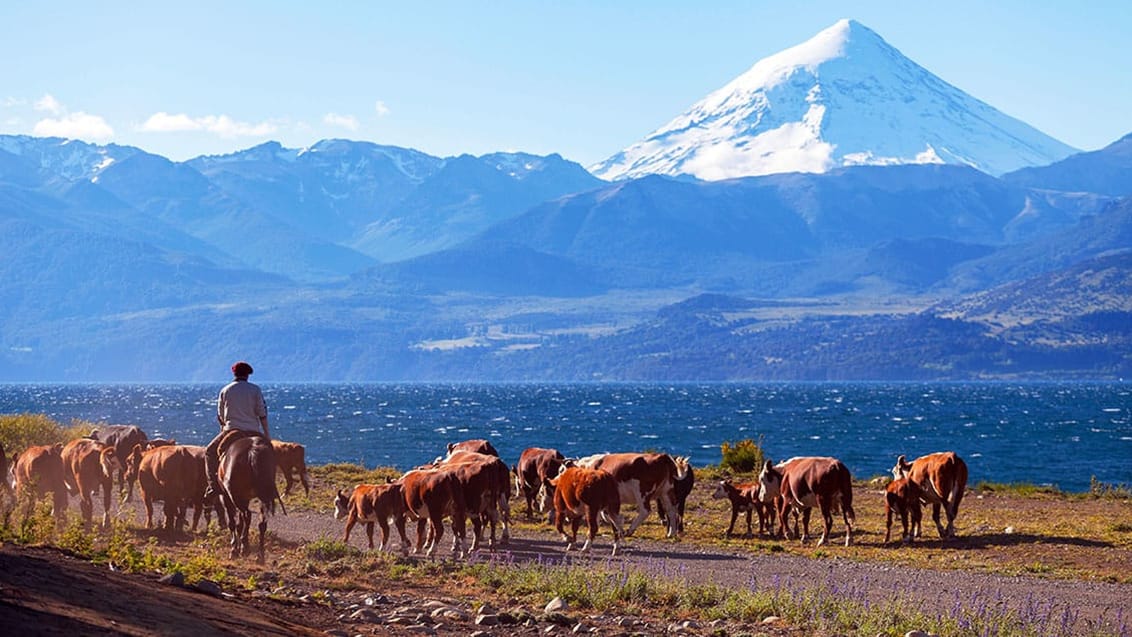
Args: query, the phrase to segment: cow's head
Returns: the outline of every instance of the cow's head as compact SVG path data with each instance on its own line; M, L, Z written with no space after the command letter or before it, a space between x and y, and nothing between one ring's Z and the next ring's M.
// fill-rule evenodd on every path
M774 465L772 461L767 459L759 475L759 499L763 502L768 502L777 497L781 490L782 474Z
M137 480L143 453L143 444L135 444L126 459L125 467L126 465L125 478L126 482L132 486L132 483Z
M729 491L735 489L730 479L725 479L720 481L712 495L712 499L729 499Z
M897 460L895 465L892 470L893 477L897 480L907 477L912 467L911 463L907 463L905 455L900 455Z
M334 499L334 505L335 511L334 515L336 520L340 520L344 518L348 515L349 507L349 496L346 495L342 489L339 489Z
M537 499L537 505L540 513L547 513L553 509L553 504L554 492L562 473L558 477L545 480L540 487ZM563 468L562 472L566 471Z
M121 464L114 448L110 446L104 446L101 450L99 456L100 465L105 479L112 479L113 475L121 470Z
M673 458L676 468L676 474L674 479L678 481L682 481L689 475L690 469L690 458L687 456L675 456Z

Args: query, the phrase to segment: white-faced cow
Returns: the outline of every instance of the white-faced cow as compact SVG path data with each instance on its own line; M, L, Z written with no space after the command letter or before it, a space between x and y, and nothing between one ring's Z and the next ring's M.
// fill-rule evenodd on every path
M675 501L675 482L686 478L687 465L681 470L670 455L663 453L612 453L600 454L577 460L575 465L586 468L602 469L609 472L617 482L622 505L630 503L636 505L637 515L623 535L630 536L647 517L650 510L648 502L654 498L665 513L668 538L678 537L681 521Z
M536 499L543 484L547 480L558 476L565 461L564 456L558 450L535 447L531 447L524 450L521 454L518 462L513 469L517 491L525 497L527 508L526 514L528 519L533 518L536 505ZM554 523L554 513L551 509L549 523Z
M502 540L505 544L510 537L509 522L510 473L506 465L499 457L470 451L451 451L446 458L434 464L435 468L449 470L457 478L464 501L464 512L473 523L473 538L470 551L478 550L482 536L482 529L485 522L490 525L489 547L494 548L496 541L496 528L502 522Z
M893 470L893 478L907 477L920 488L920 499L932 505L933 518L941 538L955 537L954 522L965 491L968 475L967 464L955 452L939 452L923 456L908 464L903 455L899 456ZM940 519L941 507L946 512L947 526L943 526Z
M588 537L580 551L585 552L589 550L598 530L599 518L612 526L614 536L612 554L616 556L622 535L623 521L620 512L621 497L616 479L605 470L573 466L565 468L559 476L548 480L542 485L539 496L540 510L545 512L554 507L556 530L567 543L566 550L571 550L576 543L578 530L583 520L588 523ZM564 524L568 520L571 525L570 535L564 531Z
M380 526L382 535L381 550L385 551L391 538L389 524L391 520L401 537L401 553L407 554L410 543L405 530L407 509L401 482L393 482L384 484L358 484L349 495L339 490L335 498L335 519L346 519L344 542L348 544L351 531L354 525L359 522L365 523L369 549L374 550L374 522Z
M785 537L789 537L786 519L792 509L800 509L802 513L802 531L801 540L804 544L808 540L811 509L818 507L825 523L818 546L824 545L828 540L832 527L832 515L840 507L846 526L845 546L851 545L852 527L855 521L855 514L852 507L852 488L851 475L846 466L837 459L821 457L799 457L776 466L768 459L759 477L760 491L769 494L778 493L778 512L780 529Z

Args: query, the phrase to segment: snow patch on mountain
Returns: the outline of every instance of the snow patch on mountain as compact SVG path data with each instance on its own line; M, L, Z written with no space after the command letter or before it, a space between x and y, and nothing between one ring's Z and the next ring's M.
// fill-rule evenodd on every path
M970 96L911 61L868 28L853 20L841 20L806 42L766 58L647 137L589 169L602 179L630 179L648 174L689 175L709 180L785 172L824 172L836 167L866 164L945 163L969 165L995 176L1025 166L1047 164L1077 152L1068 146Z

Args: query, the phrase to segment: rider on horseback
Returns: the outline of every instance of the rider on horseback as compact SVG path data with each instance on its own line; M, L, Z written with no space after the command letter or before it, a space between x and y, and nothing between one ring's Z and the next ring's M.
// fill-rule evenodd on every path
M208 485L205 494L206 499L218 494L220 489L217 473L221 448L236 439L252 435L262 435L265 439L270 440L266 405L260 387L248 381L248 376L254 372L252 366L246 362L240 361L231 366L234 380L220 390L216 415L222 431L207 445L205 456Z

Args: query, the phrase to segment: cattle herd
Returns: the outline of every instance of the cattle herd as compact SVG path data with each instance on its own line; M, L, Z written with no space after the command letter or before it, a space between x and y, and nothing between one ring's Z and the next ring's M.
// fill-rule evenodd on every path
M676 538L683 532L685 504L695 479L687 458L663 453L605 453L570 459L554 449L528 447L510 468L486 439L449 444L445 455L380 484L359 484L349 491L339 489L334 500L335 518L346 520L344 540L348 543L353 526L364 522L370 549L374 548L374 525L381 527L381 551L389 548L392 527L398 531L401 551L435 555L448 522L455 557L478 550L486 537L489 549L510 541L511 496L521 496L528 520L542 513L572 550L583 522L588 534L580 550L590 550L602 522L612 529L612 553L617 554L622 539L632 535L647 518L655 501L668 538ZM259 561L263 561L267 518L282 501L276 485L276 471L284 475L286 496L297 482L310 494L303 445L252 437L238 439L221 449L219 496L206 501L204 447L150 438L137 426L107 425L65 444L30 447L9 459L0 447L0 475L6 475L2 490L22 500L26 517L35 502L51 493L55 517L62 523L69 495L79 495L83 524L92 525L94 495L103 497L103 526L108 525L114 479L123 501L130 501L136 482L146 511L146 528L153 528L153 503L162 502L166 530L183 529L190 506L194 511L190 527L194 532L203 514L208 526L213 512L231 535L232 556L248 553L252 500L259 501ZM795 457L779 463L765 462L756 481L737 483L728 478L717 483L711 497L729 501L732 514L725 535L732 537L739 514L745 513L746 535L752 536L752 513L758 516L757 534L809 540L811 511L817 508L824 523L818 546L829 541L835 514L845 522L845 545L850 546L855 519L851 473L841 461L827 457ZM887 544L896 518L902 523L901 541L908 543L921 534L922 504L930 504L940 538L955 536L954 522L967 483L967 466L955 452L940 452L908 461L900 455L884 493ZM631 503L637 513L626 525L621 507ZM415 542L405 533L408 520L416 523Z

